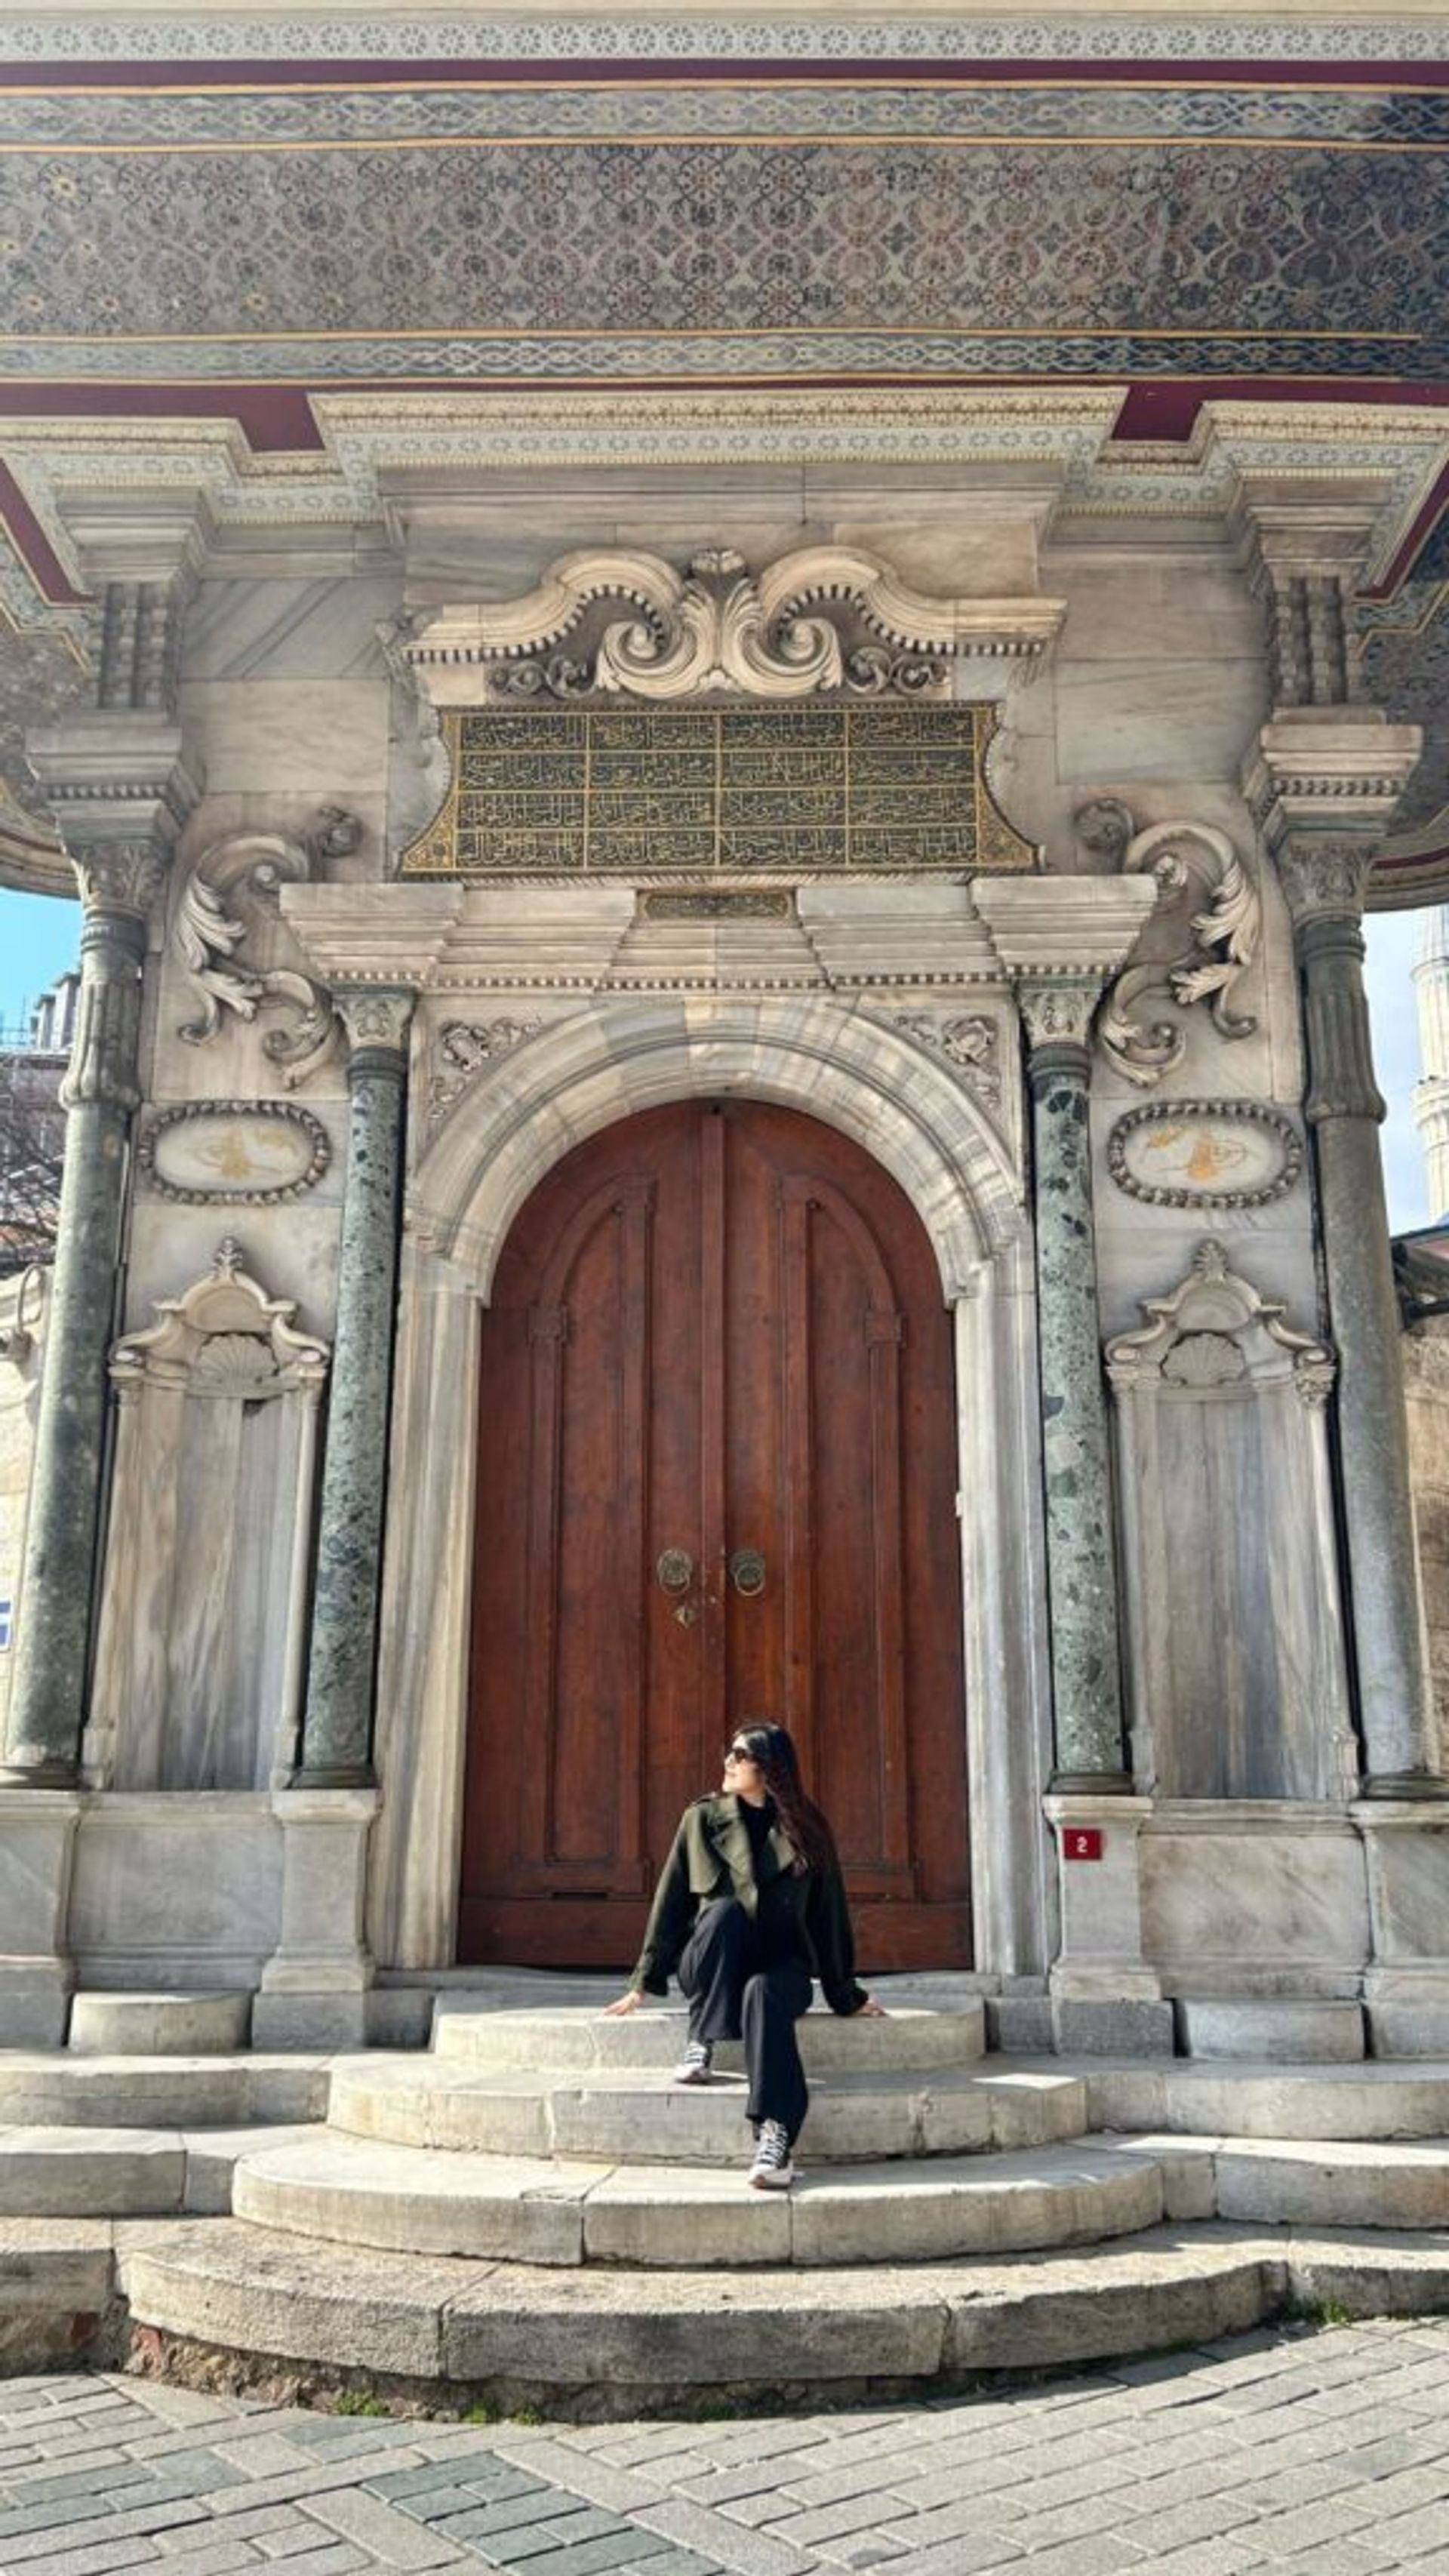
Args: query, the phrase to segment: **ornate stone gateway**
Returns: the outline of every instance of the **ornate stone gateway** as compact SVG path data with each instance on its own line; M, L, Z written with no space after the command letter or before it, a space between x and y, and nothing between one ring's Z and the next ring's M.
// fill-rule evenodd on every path
M971 1964L950 1327L927 1234L898 1186L858 1145L809 1117L759 1103L689 1101L624 1120L566 1156L526 1204L503 1252L484 1332L471 1728L459 1956L561 1966L633 1959L652 1882L684 1803L712 1785L730 1729L762 1713L790 1724L813 1784L839 1826L865 1958L874 1969Z

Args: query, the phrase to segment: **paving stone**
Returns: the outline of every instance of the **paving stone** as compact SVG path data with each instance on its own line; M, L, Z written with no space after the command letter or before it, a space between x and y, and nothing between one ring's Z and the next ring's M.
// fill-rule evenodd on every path
M653 2505L634 2518L636 2524L716 2562L734 2576L798 2576L813 2563L812 2558L772 2532L735 2529L682 2499Z
M961 2535L924 2550L907 2549L905 2554L890 2561L892 2576L977 2576L977 2571L1012 2568L1024 2571L1029 2564L1015 2544L1002 2535L987 2531Z
M422 2523L395 2507L363 2491L345 2490L310 2500L308 2514L343 2537L365 2548L385 2567L405 2571L428 2571L465 2563L460 2552Z
M38 2576L113 2576L113 2572L140 2566L158 2564L157 2550L147 2538L134 2537L127 2539L110 2538L73 2547L65 2544L35 2563Z
M194 2534L187 2534L183 2546L170 2552L172 2566L180 2566L180 2576L235 2576L235 2571L254 2570L265 2564L260 2551L249 2543L231 2536L211 2542L203 2541ZM168 2543L161 2543L161 2563L165 2565L168 2555ZM44 2562L40 2574L44 2576Z

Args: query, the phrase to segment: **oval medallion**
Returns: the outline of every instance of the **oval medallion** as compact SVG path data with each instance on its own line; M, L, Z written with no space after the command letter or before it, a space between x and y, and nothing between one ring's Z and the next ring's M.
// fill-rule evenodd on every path
M148 1125L139 1148L140 1166L159 1193L174 1202L197 1205L235 1204L270 1205L296 1198L315 1186L331 1160L330 1140L319 1119L296 1102L250 1101L196 1101L160 1112Z
M1148 1204L1195 1209L1234 1209L1265 1205L1290 1191L1302 1169L1303 1142L1292 1121L1263 1103L1229 1099L1152 1103L1129 1112L1114 1124L1107 1143L1111 1178L1126 1194Z

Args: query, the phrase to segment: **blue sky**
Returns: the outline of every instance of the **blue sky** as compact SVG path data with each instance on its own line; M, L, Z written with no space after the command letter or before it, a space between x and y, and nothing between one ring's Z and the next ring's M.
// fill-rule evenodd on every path
M1391 1111L1383 1135L1391 1224L1399 1232L1425 1223L1429 1220L1422 1155L1412 1116L1412 1089L1420 1071L1411 974L1419 915L1401 914L1375 918L1368 927L1370 997L1378 1077ZM78 906L52 898L19 896L0 889L0 1025L9 1030L24 1023L29 1003L75 960L80 920Z

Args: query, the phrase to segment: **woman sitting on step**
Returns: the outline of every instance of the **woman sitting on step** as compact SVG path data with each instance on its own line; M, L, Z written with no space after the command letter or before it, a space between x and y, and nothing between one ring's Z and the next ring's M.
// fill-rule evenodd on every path
M748 2179L756 2188L788 2188L795 2176L790 2154L805 2117L809 2098L794 2025L811 2003L812 1976L818 1974L828 2005L837 2015L880 2014L883 2009L855 1982L850 1918L834 1838L824 1814L805 1794L793 1740L785 1728L762 1720L738 1728L724 1757L723 1790L686 1808L656 1891L642 1951L629 1991L605 2009L613 2017L634 2012L646 1994L665 1995L672 1971L689 2001L688 2042L674 2080L693 2086L711 2081L714 2044L743 2038L749 2089L746 2108L757 2141Z

